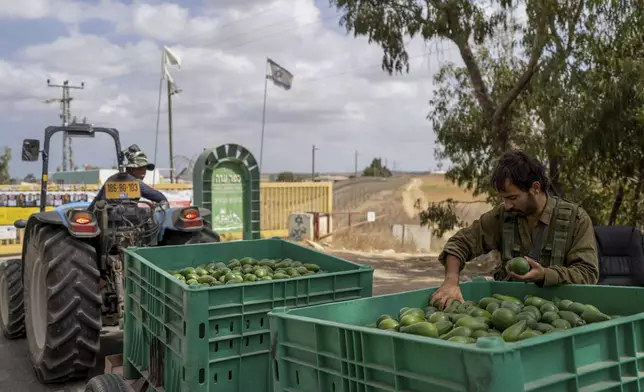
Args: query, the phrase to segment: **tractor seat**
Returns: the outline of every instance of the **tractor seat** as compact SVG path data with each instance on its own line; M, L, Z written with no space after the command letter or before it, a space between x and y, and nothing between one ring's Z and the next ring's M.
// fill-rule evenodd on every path
M644 250L642 233L635 228L630 226L594 226L598 250L599 266L599 277L598 284L602 285L625 286L644 286Z

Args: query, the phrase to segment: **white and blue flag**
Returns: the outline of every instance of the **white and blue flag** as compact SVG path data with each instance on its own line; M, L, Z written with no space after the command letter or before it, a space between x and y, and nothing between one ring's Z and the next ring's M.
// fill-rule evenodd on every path
M271 80L272 80L275 85L280 87L286 90L290 90L294 75L287 70L279 65L269 58L267 60L269 71L266 77Z

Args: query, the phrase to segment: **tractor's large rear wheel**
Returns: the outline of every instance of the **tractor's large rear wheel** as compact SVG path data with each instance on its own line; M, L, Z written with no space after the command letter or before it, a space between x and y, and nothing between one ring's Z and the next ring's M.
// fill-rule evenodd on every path
M65 228L42 225L33 230L25 256L24 271L24 293L26 334L33 367L40 381L44 383L64 382L75 378L85 378L95 365L100 344L101 318L101 298L99 294L100 273L97 267L97 257L95 249L89 244L71 236Z
M16 339L25 336L23 296L22 263L21 259L11 259L0 265L0 327L6 339Z

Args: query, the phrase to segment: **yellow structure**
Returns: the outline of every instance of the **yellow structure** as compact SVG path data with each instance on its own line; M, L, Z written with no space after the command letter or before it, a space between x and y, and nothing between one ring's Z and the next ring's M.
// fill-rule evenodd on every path
M277 182L261 182L260 187L260 195L262 207L261 218L262 237L266 238L275 237L286 237L288 233L288 219L290 214L297 212L315 212L332 213L333 190L332 183L316 182L285 183ZM34 207L0 207L0 225L12 225L15 220L26 219L39 209ZM19 254L22 248L21 242L23 233L19 233L19 237L14 240L0 240L0 256ZM89 185L85 186L64 187L51 186L49 191L76 190L80 191L85 190L91 191L100 189L99 185ZM39 189L37 185L27 186L0 186L0 191L18 192L33 191ZM155 187L160 190L185 190L191 188L185 184L162 184ZM223 239L241 239L241 233L223 236Z

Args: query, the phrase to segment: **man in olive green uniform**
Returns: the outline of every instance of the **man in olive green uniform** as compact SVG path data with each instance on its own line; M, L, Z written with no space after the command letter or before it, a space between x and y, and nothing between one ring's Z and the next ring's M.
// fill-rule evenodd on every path
M502 263L495 272L494 279L532 282L541 287L568 283L579 284L596 284L599 276L597 250L593 227L590 217L582 208L575 204L548 194L548 180L543 166L533 158L519 151L514 151L503 154L492 173L492 184L505 202L486 213L468 227L462 229L449 239L438 259L446 268L445 279L442 285L432 296L430 302L443 307L455 300L463 301L459 283L459 275L466 262L480 255L496 250L500 251ZM520 256L525 257L532 269L524 275L517 275L506 269L505 265L508 260Z

